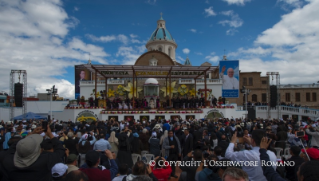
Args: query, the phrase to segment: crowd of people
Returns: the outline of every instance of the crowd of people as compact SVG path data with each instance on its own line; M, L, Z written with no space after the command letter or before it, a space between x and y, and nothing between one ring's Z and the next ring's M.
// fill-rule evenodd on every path
M194 119L186 120L177 118L173 120L126 120L118 121L112 120L89 122L77 122L52 120L48 122L43 120L2 121L0 125L1 135L0 139L2 144L0 155L0 179L5 181L10 180L32 180L97 181L152 181L167 181L173 178L182 181L214 181L223 180L262 181L266 180L271 181L284 180L297 181L319 181L319 131L318 122L311 120L300 121L276 119L271 120L259 119L254 120L218 118L210 120L198 120ZM255 165L210 165L211 161L233 162L239 163L244 161L258 163ZM261 163L269 161L275 163L292 161L294 165L265 165ZM143 151L153 155L152 165L143 155ZM288 158L286 153L277 153L279 147L290 152ZM160 164L166 161L173 163L180 160L180 164ZM136 160L132 159L135 154L141 155L141 159ZM187 162L200 163L198 164L183 164Z
M132 97L131 99L127 98L129 97L122 99L119 97L117 97L113 99L106 98L106 109L126 109L147 108L151 109L156 108L163 108L170 107L167 105L171 105L171 107L178 109L181 108L197 108L205 105L205 100L202 94L201 98L197 97L199 96L194 96L191 98L178 97L173 97L171 100L172 105L168 97L162 102L158 96L151 97L149 100L145 98L134 98L134 102ZM90 107L94 107L94 105L98 105L98 99L94 100L91 96L88 101ZM78 96L77 103L77 104L83 106L84 99L82 100ZM212 105L217 105L217 99L213 97L212 101Z

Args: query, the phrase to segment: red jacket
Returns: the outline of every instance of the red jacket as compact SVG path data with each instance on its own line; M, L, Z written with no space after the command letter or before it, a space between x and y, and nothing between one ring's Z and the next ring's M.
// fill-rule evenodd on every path
M83 172L88 176L89 180L90 181L111 181L111 174L109 170L108 169L104 169L103 171L97 168L80 168L79 170Z
M157 168L151 167L152 169L152 171L154 175L158 180L159 181L168 181L168 177L169 177L172 171L171 167L170 166L169 164L166 168Z

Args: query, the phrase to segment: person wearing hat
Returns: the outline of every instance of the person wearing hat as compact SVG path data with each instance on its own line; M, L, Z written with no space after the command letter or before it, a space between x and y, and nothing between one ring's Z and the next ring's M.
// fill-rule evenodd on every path
M54 181L57 180L64 180L64 179L66 176L68 172L67 169L68 171L68 166L62 163L58 163L54 165L51 170L52 174L52 177Z
M78 159L77 155L73 154L70 154L67 158L67 163L66 161L68 168L68 173L69 173L72 171L80 169L77 167L78 162L77 161L77 157Z
M307 150L303 149L301 150L302 154L301 152L300 156L301 157L306 161L316 160L319 161L319 150L315 148L308 148ZM309 155L309 159L308 157Z
M52 140L54 147L54 152L50 152L42 153L40 144L42 143L43 137L39 134L42 132L41 128L34 130L32 134L23 139L11 146L9 150L5 152L0 152L0 157L1 171L3 176L2 180L25 180L23 181L31 180L29 181L38 180L51 180L51 168L57 163L61 162L64 155L64 149L61 143L53 135L49 126L47 128L46 135Z
M92 150L91 150L87 152L85 156L85 160L88 167L89 168L80 168L79 170L87 174L89 180L96 181L111 181L116 175L118 171L118 167L114 159L113 160L113 155L109 150L105 150L105 154L109 159L111 163L111 165L110 169L105 169L103 170L98 167L100 162L100 153L96 151Z

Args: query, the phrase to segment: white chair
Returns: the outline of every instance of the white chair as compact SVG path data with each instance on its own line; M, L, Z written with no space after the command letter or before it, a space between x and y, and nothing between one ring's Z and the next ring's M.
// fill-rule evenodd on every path
M148 164L150 161L155 159L155 156L152 154L144 154L143 157L146 157L147 161Z
M133 166L137 161L141 160L141 155L137 154L132 154Z
M291 157L290 151L290 148L285 148L284 151L283 156L286 160L287 159Z
M274 150L275 148L277 155L276 153L277 159L281 159L281 153L283 150L283 149L279 147L275 147Z
M150 152L146 150L142 150L144 151L141 151L141 154L142 156L149 153Z

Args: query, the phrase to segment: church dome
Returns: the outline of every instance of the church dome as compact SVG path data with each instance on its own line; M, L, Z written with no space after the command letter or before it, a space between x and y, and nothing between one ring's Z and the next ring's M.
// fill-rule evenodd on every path
M166 28L157 28L152 34L149 40L149 41L156 40L169 40L174 41L174 38L173 40L172 36Z
M158 85L159 84L157 80L154 78L149 78L145 81L144 85Z
M172 36L166 28L166 23L164 19L162 18L162 14L161 12L161 17L157 22L157 28L152 34L149 40L149 41L160 40L165 40L174 41L173 37Z

